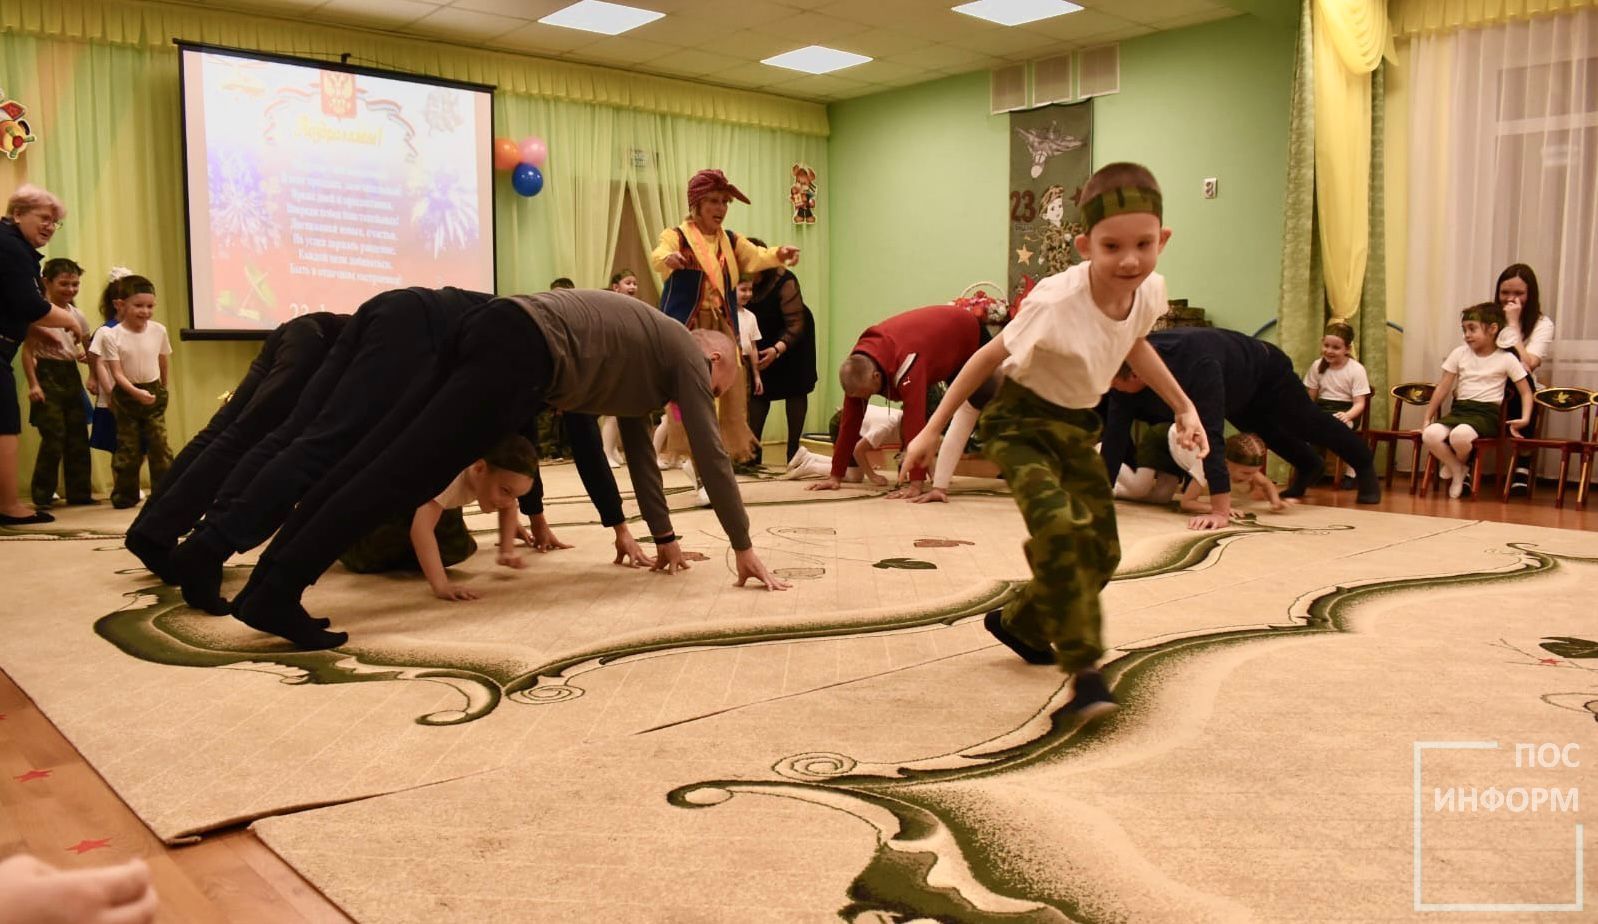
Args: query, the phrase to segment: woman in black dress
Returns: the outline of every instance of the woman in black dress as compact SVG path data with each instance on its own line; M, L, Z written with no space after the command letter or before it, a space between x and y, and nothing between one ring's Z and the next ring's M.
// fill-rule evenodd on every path
M787 426L787 453L784 461L791 459L798 449L807 411L808 397L817 384L815 323L811 311L805 306L797 278L783 266L760 272L754 279L754 294L747 308L756 316L762 335L756 346L764 393L749 398L749 424L756 437L761 438L772 401L784 401ZM763 448L757 448L753 462L760 464ZM764 247L757 239L749 238L751 243Z
M87 337L69 311L52 306L45 298L40 273L43 256L39 249L48 243L66 213L57 197L37 186L26 184L16 189L7 203L5 215L0 220L0 527L52 522L54 517L22 504L18 498L18 441L21 424L19 400L12 369L12 361L32 325L73 329L81 341Z

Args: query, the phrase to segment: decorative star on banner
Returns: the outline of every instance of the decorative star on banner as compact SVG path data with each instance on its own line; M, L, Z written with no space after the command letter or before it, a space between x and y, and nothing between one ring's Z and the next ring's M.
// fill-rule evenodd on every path
M65 849L81 855L95 849L108 848L110 840L110 838L92 840L86 839L81 841L77 844L71 846Z
M1016 250L1018 264L1025 265L1030 265L1033 254L1034 253L1023 244L1023 247Z
M19 782L26 783L34 780L47 778L51 776L52 771L34 769L13 778Z

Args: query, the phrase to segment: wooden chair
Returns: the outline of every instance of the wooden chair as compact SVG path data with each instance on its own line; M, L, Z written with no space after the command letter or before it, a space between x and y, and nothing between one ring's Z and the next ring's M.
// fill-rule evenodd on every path
M1532 399L1546 412L1538 415L1531 433L1522 437L1508 436L1509 452L1512 459L1528 453L1532 456L1531 473L1527 483L1528 499L1534 497L1537 481L1537 459L1543 449L1560 450L1560 465L1555 507L1562 507L1563 503L1571 456L1582 452L1582 441L1590 434L1595 400L1598 394L1586 388L1550 386L1537 390ZM1553 412L1567 414L1579 411L1582 415L1577 439L1543 437L1543 427ZM1507 501L1513 479L1502 478L1502 498Z
M1576 443L1574 451L1580 452L1581 462L1576 504L1578 508L1586 508L1587 495L1593 472L1595 457L1598 457L1598 413L1595 412L1591 430L1583 434L1583 439ZM1598 407L1598 394L1595 394L1591 401L1592 406ZM1562 493L1564 486L1562 481L1560 488Z
M1363 434L1374 453L1382 443L1389 445L1389 455L1385 472L1386 489L1391 489L1396 463L1398 444L1407 441L1411 446L1414 458L1410 479L1409 493L1416 494L1419 476L1423 467L1420 430L1416 429L1404 429L1401 424L1401 414L1406 405L1420 408L1423 413L1436 389L1435 383L1411 382L1393 386L1390 391L1393 401L1390 419L1392 429L1366 429ZM1370 406L1363 418L1368 420L1370 416Z
M1510 437L1507 425L1507 413L1509 393L1506 389L1505 398L1500 407L1498 432L1491 435L1479 435L1472 445L1470 467L1470 482L1473 498L1480 493L1482 482L1482 462L1489 448L1494 454L1495 464L1494 470L1502 482L1507 483L1511 480L1505 466L1505 448ZM1419 493L1423 496L1429 493L1437 467L1437 457L1425 452L1425 462L1423 467Z

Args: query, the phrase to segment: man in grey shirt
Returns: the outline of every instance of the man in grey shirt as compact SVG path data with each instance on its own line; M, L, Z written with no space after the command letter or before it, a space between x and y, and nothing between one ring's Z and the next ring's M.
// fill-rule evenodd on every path
M752 548L747 518L716 419L715 400L736 379L737 345L717 331L693 331L634 298L599 290L560 290L494 300L465 320L441 352L437 367L390 404L388 395L371 395L372 413L384 415L374 430L302 501L266 550L234 605L234 616L256 629L283 637L304 649L336 648L348 639L305 611L298 600L349 544L394 511L412 509L433 496L505 434L530 430L543 407L618 417L638 504L659 553L654 569L669 574L689 568L672 527L659 470L655 465L646 414L669 401L679 406L696 466L735 554L739 587L752 578L777 591L790 586L769 573Z

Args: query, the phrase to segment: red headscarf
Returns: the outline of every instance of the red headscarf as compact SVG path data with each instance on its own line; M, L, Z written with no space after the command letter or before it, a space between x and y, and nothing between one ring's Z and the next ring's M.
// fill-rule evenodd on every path
M688 186L688 202L690 211L704 198L714 192L722 192L733 198L748 204L750 200L736 187L729 182L722 171L718 169L705 169L696 173L690 180Z

